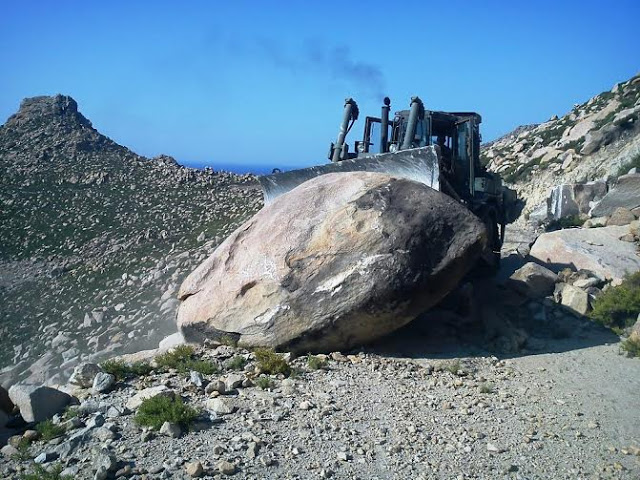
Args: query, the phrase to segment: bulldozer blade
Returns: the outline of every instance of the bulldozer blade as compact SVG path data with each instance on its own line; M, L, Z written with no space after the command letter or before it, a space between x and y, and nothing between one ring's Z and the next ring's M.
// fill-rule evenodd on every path
M265 205L270 203L279 196L293 189L308 180L324 174L344 172L361 171L385 173L395 177L410 179L424 184L436 190L440 190L438 158L434 146L429 146L397 152L377 154L301 169L261 176L258 179L262 187Z

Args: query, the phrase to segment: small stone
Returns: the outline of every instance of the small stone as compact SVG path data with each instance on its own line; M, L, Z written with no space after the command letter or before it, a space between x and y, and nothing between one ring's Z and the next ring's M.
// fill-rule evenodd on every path
M115 471L117 467L117 461L115 456L110 452L106 449L102 449L95 459L94 464L99 472L102 468L107 472Z
M212 394L210 393L216 392L220 394L224 394L225 392L225 384L223 381L219 380L215 380L206 385L205 392L207 394Z
M190 374L190 380L191 384L195 385L196 387L201 388L203 387L204 383L203 377L201 373L196 371L191 371Z
M160 429L160 434L166 435L172 438L177 438L181 436L182 430L179 424L168 422L164 422Z
M114 406L110 406L107 411L106 413L106 417L109 418L116 418L125 415L127 411L126 408Z
M50 462L58 458L58 454L54 452L43 452L34 458L34 462L38 464L42 464Z
M14 456L19 454L19 453L18 449L13 446L8 444L3 446L0 451L5 458L10 458Z
M590 278L584 278L578 279L572 284L576 287L583 289L588 289L586 288L597 286L599 282L599 279L592 277L588 277Z
M230 399L222 398L214 398L208 399L205 403L205 407L209 410L217 414L221 415L225 415L233 413L237 408Z
M203 476L204 474L204 470L202 465L200 461L195 461L193 462L187 463L185 466L185 470L187 474L188 475L193 478L197 478Z
M86 427L89 429L97 428L102 426L105 422L105 420L102 414L98 413L89 418L89 419L86 423Z
M281 382L282 392L285 395L291 395L296 393L297 391L294 380L290 379L291 378L286 378Z
M252 441L247 444L247 451L246 453L248 458L252 459L256 458L256 457L258 453L258 445L257 443Z
M344 462L348 461L349 457L347 453L342 451L337 453L337 459L340 461Z
M35 430L27 430L23 433L22 437L30 442L36 441L39 438L40 434Z
M108 391L113 385L116 381L116 377L108 373L102 372L98 372L93 380L93 385L92 389L94 393L103 393Z
M96 471L94 476L94 480L106 480L108 477L108 470L104 467L99 467Z
M302 401L299 405L300 410L307 411L311 409L312 408L312 404L309 402L305 400L306 401Z
M337 362L344 362L348 361L347 357L345 357L342 353L338 352L332 352L330 355L331 359Z
M83 424L82 420L78 417L73 417L61 424L63 428L67 431L73 430L79 428L83 426Z
M220 455L225 452L225 448L221 445L218 444L213 447L213 453L216 455Z
M92 387L94 380L95 376L99 373L103 372L102 368L98 365L93 363L82 363L74 368L74 371L69 379L69 383L77 385L81 387L86 388Z
M231 391L235 389L241 385L244 379L243 375L232 373L226 376L225 383L225 389L227 392Z
M217 470L221 473L225 475L233 475L236 471L236 466L233 464L227 461L221 461L216 464L216 466Z
M115 476L115 478L127 477L131 475L133 471L132 467L129 465L125 465L124 467L116 471Z
M486 447L488 452L496 453L500 453L504 451L504 450L499 448L493 444L491 443L487 443L487 447Z
M116 438L116 434L111 430L105 427L99 427L93 431L93 436L99 440L104 441L108 440L112 440Z

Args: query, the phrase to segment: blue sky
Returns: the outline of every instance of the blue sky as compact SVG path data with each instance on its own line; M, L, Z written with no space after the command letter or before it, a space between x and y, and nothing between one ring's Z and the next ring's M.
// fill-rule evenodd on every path
M383 94L392 97L392 109L406 109L411 95L419 95L431 110L473 110L482 114L484 140L489 140L523 124L543 121L640 72L639 0L602 1L522 1L392 2L299 1L169 2L115 1L103 2L37 1L3 2L0 12L0 123L16 110L22 97L60 93L71 95L98 130L139 153L152 156L165 152L184 164L222 166L236 165L299 166L325 162L329 143L336 136L345 96L355 97L364 114L378 115Z

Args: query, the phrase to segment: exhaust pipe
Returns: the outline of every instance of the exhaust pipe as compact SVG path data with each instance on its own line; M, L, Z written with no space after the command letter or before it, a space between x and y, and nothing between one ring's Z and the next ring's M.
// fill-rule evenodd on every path
M346 136L354 122L358 119L359 111L356 101L351 98L347 98L345 101L345 105L343 118L337 140L333 148L332 158L331 162L337 162L341 160Z
M389 97L385 97L383 101L384 105L382 106L381 121L381 133L380 142L381 144L380 153L384 153L388 152L388 130L390 107L391 102Z
M418 120L423 120L425 114L424 105L418 96L416 96L411 99L409 118L403 141L402 148L403 150L410 149L415 135Z

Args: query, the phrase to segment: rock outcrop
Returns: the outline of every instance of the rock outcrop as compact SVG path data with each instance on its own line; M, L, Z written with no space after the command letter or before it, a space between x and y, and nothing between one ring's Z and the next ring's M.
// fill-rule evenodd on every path
M636 252L636 247L634 243L620 240L621 237L630 233L630 226L610 226L598 228L561 230L540 235L533 245L529 255L538 262L543 262L550 268L558 271L564 268L570 268L574 270L582 269L592 271L603 279L619 281L627 274L640 270L640 258Z
M638 161L640 154L640 74L627 81L617 84L609 91L596 96L583 104L577 105L568 113L560 117L555 117L544 123L519 128L495 141L483 146L481 154L490 170L498 173L518 191L519 197L526 202L525 213L531 213L544 204L553 188L561 184L578 184L623 174Z
M630 210L634 210L640 215L640 174L630 174L619 177L616 184L592 210L590 214L595 217L606 216L612 215L617 208L626 208Z
M182 302L178 312L178 324L187 341L230 336L243 346L265 346L306 351L345 349L380 337L406 324L418 314L443 298L472 266L484 247L486 231L477 218L461 205L443 194L418 183L374 173L353 172L325 175L309 181L275 200L237 230L202 264L184 281L178 294Z

